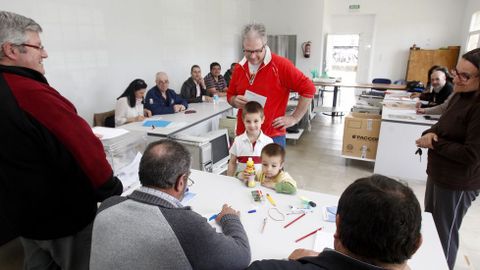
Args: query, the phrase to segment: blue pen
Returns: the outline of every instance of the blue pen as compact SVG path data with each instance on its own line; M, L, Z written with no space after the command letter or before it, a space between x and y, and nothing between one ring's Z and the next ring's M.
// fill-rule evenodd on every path
M249 209L248 213L255 213L257 211L254 209L250 210Z
M218 214L215 214L211 216L208 220L209 221L213 220L217 218Z

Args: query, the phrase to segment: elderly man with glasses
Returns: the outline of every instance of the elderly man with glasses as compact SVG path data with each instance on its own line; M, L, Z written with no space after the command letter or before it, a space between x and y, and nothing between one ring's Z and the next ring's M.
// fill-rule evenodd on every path
M307 111L315 92L315 88L311 80L308 78L287 59L272 53L266 44L267 38L266 30L264 25L255 23L245 26L243 33L243 47L244 57L235 68L227 93L227 99L232 106L240 109L238 113L237 130L236 128L237 135L242 134L245 130L242 118L242 109L249 100L245 95L247 90L256 94L266 97L266 101L264 105L265 117L265 121L262 127L262 131L280 145L285 146L286 142L285 140L286 128L292 126L301 120L303 116ZM300 96L297 107L291 115L285 115L286 108L291 90L298 92Z
M170 140L161 140L149 144L140 162L139 176L142 186L127 197L113 197L102 203L94 223L93 231L90 270L152 269L243 269L247 267L251 258L248 239L239 218L239 212L225 204L215 220L222 228L223 233L217 233L204 217L196 213L189 207L184 207L181 202L189 185L194 181L189 181L191 157L187 149L176 141Z
M180 112L186 110L188 107L188 102L179 95L177 95L175 91L169 88L169 80L168 75L164 72L158 72L155 79L156 85L149 90L146 96L145 101L145 108L151 111L153 115L168 114Z
M121 182L115 177L105 155L102 144L93 133L88 123L78 115L75 106L49 85L44 75L45 71L42 61L49 56L43 46L39 35L42 31L41 26L31 19L11 12L0 11L0 109L0 125L2 129L0 143L0 226L14 229L16 234L21 237L25 255L24 269L88 269L92 223L97 209L97 203L112 195L120 194L123 188ZM3 228L0 233L5 234Z

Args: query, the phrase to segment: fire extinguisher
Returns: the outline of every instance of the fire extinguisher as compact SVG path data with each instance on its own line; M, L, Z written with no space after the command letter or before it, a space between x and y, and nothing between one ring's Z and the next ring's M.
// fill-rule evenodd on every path
M309 58L310 57L311 47L311 43L312 43L311 41L307 41L302 44L302 48L303 54L305 58Z

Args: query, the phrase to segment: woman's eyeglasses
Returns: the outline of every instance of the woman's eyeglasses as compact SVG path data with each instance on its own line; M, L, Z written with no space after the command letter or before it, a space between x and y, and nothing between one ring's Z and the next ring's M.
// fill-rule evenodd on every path
M471 74L464 72L458 72L456 68L454 69L452 69L451 72L452 76L457 77L458 77L459 80L463 82L466 82L475 77L478 77L479 75L480 74L472 75Z

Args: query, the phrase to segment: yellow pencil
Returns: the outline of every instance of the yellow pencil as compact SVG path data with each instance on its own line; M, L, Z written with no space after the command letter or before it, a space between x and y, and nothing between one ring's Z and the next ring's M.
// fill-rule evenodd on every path
M274 206L276 206L276 203L271 196L267 193L266 196L270 203Z

